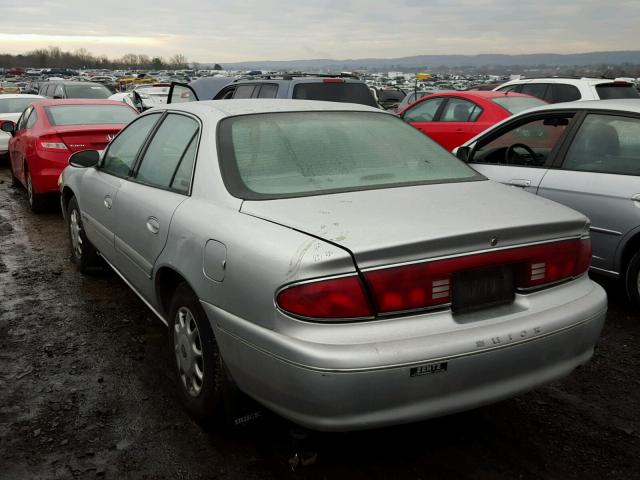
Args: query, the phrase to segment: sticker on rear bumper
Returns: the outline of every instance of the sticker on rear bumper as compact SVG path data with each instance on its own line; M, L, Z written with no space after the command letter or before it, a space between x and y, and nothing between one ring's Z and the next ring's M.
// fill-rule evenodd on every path
M410 368L410 377L414 377L446 372L447 368L448 362L441 362L435 363L422 365Z

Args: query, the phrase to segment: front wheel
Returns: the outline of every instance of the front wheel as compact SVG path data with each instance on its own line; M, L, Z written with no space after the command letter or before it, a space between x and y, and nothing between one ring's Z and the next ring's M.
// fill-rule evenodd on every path
M625 275L625 283L627 296L632 305L635 309L640 310L640 250L634 254L629 263Z
M220 415L225 391L225 368L210 324L196 296L186 283L182 283L176 289L171 302L169 339L173 353L175 369L181 401L190 415L198 422L205 423Z

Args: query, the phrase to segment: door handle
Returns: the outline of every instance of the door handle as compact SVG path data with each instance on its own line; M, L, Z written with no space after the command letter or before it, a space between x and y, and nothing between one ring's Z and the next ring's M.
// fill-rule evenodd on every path
M146 229L153 234L157 234L159 231L160 225L157 219L153 217L149 217L146 224Z
M531 180L525 179L510 179L508 183L513 186L524 188L529 187L531 184Z
M103 201L104 205L107 209L111 209L112 207L112 200L110 196L106 196Z

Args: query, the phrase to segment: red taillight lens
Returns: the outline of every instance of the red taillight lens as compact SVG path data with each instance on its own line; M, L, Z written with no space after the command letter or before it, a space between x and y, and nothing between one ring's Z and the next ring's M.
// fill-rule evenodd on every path
M346 83L344 79L338 78L326 78L322 80L325 83Z
M453 273L485 267L504 265L514 265L517 281L517 288L524 289L532 288L572 278L584 273L589 267L591 259L591 239L579 239L503 250L403 266L370 271L365 273L365 278L376 301L379 313L388 313L422 309L440 306L451 302L451 285Z
M69 149L59 136L55 135L47 135L39 138L37 143L38 149L45 150L52 150L56 151L67 150Z
M342 318L346 319L353 318L369 317L373 316L373 311L370 305L364 288L358 276L353 276L330 279L294 285L283 290L277 295L277 304L283 310L294 315L311 318Z

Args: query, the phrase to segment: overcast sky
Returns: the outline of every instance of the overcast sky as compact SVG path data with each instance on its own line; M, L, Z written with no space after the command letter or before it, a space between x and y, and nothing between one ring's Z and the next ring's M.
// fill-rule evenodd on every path
M527 53L569 53L610 50L640 50L640 0L624 0L613 2L606 0L544 0L523 2L518 0L152 0L0 0L0 51L14 54L52 45L71 50L83 47L94 53L117 57L127 53L142 53L167 57L182 52L190 61L217 62L327 58L340 59L372 57L395 57L426 54Z

